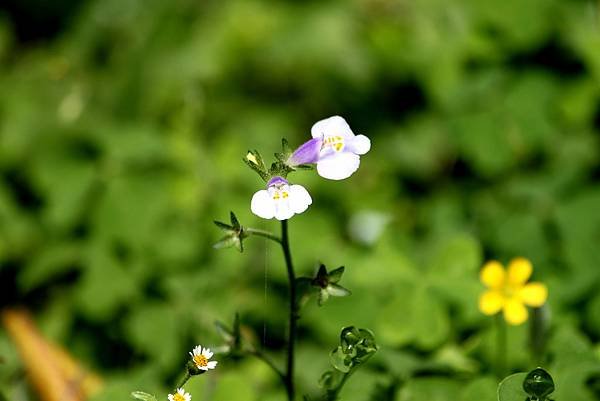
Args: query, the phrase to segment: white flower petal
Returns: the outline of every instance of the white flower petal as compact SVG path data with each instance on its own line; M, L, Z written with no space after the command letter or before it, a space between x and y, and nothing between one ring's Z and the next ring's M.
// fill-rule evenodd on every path
M348 152L341 152L319 160L317 163L317 172L321 177L334 180L341 180L350 177L358 168L360 164L360 157L354 153Z
M174 397L172 394L169 394L168 396L168 400L171 401L173 401Z
M347 138L354 137L353 133L345 119L339 116L333 116L326 119L319 121L312 126L311 130L311 134L313 138L317 138L317 137L338 135Z
M198 345L192 349L194 350L192 351L194 355L198 355L200 354L202 349L201 345Z
M215 369L216 366L218 362L216 361L212 361L208 362L207 368L211 369Z
M292 217L294 214L293 210L290 208L290 204L289 200L282 200L278 202L275 202L275 212L274 214L276 219L281 220L286 220Z
M356 154L361 155L366 154L370 150L371 146L371 142L369 138L363 135L358 135L353 138L347 140L347 149Z
M208 369L208 367L206 366L198 366L197 364L197 368L201 370L207 371Z
M191 394L187 393L184 397L186 401L191 401L192 397Z
M213 352L211 352L209 348L204 348L202 352L202 356L203 355L208 359L209 359L213 356Z
M275 215L275 205L273 200L269 194L267 190L260 190L254 194L251 203L251 209L254 214L262 218L267 219L272 219Z
M303 186L299 185L291 185L289 188L289 201L290 207L293 212L297 214L301 213L307 210L308 206L312 204L312 198L308 192Z

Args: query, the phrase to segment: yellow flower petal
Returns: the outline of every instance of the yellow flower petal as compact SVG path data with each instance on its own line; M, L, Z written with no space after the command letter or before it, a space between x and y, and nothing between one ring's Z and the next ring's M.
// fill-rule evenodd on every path
M547 288L544 284L536 282L525 284L525 286L519 291L519 297L526 305L534 307L539 307L543 305L547 300L548 292Z
M531 262L527 259L520 257L514 259L509 263L508 270L508 281L510 285L515 286L521 286L525 284L530 277L532 273L533 268Z
M480 279L483 284L490 288L495 289L499 289L504 286L505 278L505 271L502 265L497 261L488 261L483 267L480 272Z
M504 303L504 298L501 292L493 290L489 290L480 295L479 302L479 308L482 313L486 315L493 315L497 313L501 310Z
M519 325L526 321L528 317L528 312L525 306L520 300L515 298L511 298L505 302L503 311L505 320L512 325Z

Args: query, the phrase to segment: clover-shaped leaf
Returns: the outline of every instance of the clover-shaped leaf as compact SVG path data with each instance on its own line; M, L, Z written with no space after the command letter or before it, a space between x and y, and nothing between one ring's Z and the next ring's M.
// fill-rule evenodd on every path
M497 393L498 401L525 401L528 397L527 393L523 390L523 383L527 375L526 373L517 373L511 375L507 377L501 381L498 387Z

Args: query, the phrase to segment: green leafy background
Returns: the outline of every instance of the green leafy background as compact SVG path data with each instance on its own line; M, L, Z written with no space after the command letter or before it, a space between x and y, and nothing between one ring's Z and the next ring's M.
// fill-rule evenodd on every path
M495 400L497 381L494 375L494 321L477 312L478 270L485 259L524 256L534 261L535 279L548 283L551 323L544 365L558 384L553 399L574 401L600 399L600 252L600 31L598 2L579 0L418 0L287 1L99 0L50 2L13 0L0 9L0 297L3 305L27 305L44 333L103 376L107 385L96 401L126 399L134 389L164 395L180 376L188 351L196 344L220 346L213 321L231 322L236 311L255 342L280 363L285 340L286 280L280 249L260 238L247 239L244 253L211 248L221 235L211 220L226 220L233 209L243 224L277 232L278 224L252 216L248 200L264 184L241 162L248 149L259 149L266 158L279 151L282 136L296 147L309 138L311 124L335 113L346 117L355 132L371 137L372 149L353 178L339 182L325 181L312 172L299 172L291 178L310 189L314 202L307 212L290 220L292 250L299 275L312 275L321 261L331 268L346 265L342 284L353 291L351 297L331 299L320 309L311 301L303 311L298 349L298 386L313 396L342 326L370 327L381 350L350 380L341 395L343 400L393 399L402 401ZM257 360L223 360L216 371L189 382L195 400L283 400L277 377ZM0 332L0 390L11 400L28 399L22 364L6 332ZM527 354L527 327L508 329L510 371L529 371L539 363Z

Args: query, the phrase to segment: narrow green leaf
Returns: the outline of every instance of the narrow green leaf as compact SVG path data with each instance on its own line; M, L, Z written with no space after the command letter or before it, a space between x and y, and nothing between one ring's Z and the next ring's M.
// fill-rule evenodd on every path
M140 391L135 391L131 393L131 396L136 399L144 401L157 401L156 397L153 395Z
M330 296L343 297L351 295L351 291L341 286L336 284L331 283L327 286L326 290Z
M344 265L340 267L335 269L329 272L328 276L329 278L329 282L333 283L337 283L341 278L345 270L345 269Z

